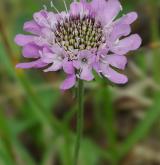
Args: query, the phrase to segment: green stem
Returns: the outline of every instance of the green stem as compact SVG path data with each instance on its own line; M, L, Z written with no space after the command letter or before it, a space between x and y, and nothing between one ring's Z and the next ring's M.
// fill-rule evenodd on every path
M78 106L77 117L77 133L75 149L74 161L74 165L77 165L78 161L79 154L81 141L82 137L83 129L83 123L84 119L83 117L84 113L83 115L84 111L84 104L83 106L84 100L83 102L84 92L83 81L79 79L78 84L78 104L79 108Z

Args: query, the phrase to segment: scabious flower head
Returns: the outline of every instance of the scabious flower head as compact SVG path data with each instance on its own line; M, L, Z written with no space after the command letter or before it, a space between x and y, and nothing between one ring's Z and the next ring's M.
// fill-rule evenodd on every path
M21 63L16 66L19 68L44 68L44 72L63 70L67 76L66 80L61 85L61 89L64 90L71 88L76 84L77 79L80 79L90 81L94 79L93 70L95 70L100 76L105 77L114 83L119 84L125 84L128 80L124 74L119 73L117 70L124 70L127 63L127 60L125 56L128 52L138 49L141 44L141 38L136 34L129 35L131 32L131 25L137 18L136 12L131 12L116 20L115 19L122 8L120 2L117 0L92 0L90 3L85 0L80 0L80 2L75 1L71 3L69 11L56 13L43 10L35 13L32 20L24 24L24 31L31 33L33 35L28 35L18 34L15 38L15 42L23 48L22 53L24 57L34 59L32 62Z

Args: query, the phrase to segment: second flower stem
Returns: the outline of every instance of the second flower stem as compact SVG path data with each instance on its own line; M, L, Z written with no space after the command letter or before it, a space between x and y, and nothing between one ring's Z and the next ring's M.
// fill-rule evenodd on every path
M74 161L74 165L77 165L78 163L79 154L81 141L82 137L83 130L84 114L84 90L83 81L79 79L78 84L78 104L77 119L77 131L75 149Z

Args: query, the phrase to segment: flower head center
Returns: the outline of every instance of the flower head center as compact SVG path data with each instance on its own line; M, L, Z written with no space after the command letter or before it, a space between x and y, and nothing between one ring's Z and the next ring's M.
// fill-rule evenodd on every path
M88 59L87 61L87 58L82 58L82 60L80 60L84 63L87 63Z
M102 44L103 40L103 34L101 25L98 21L97 23L94 18L90 16L85 16L84 18L80 18L80 16L75 17L71 16L68 18L64 19L64 21L60 23L57 24L57 27L55 33L55 42L62 47L67 51L75 50L83 50L88 49L97 48Z

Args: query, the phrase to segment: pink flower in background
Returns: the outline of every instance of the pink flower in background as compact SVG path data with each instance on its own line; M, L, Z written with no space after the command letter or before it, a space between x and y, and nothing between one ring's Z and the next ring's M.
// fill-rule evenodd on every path
M102 75L111 81L117 84L123 84L128 81L127 77L113 69L113 67L124 71L127 61L125 55L129 52L138 49L141 44L141 38L136 34L129 35L131 32L131 24L137 19L137 15L135 12L131 12L116 20L115 19L122 8L120 2L117 0L92 0L92 2L88 2L85 0L80 0L80 2L75 2L71 3L69 12L54 13L43 10L34 14L33 16L33 20L25 23L24 26L24 31L31 33L33 35L24 35L20 34L15 37L15 42L23 48L22 53L25 58L31 58L32 62L21 63L16 66L19 68L44 68L44 72L63 70L67 76L66 80L61 85L61 89L64 90L71 88L76 84L77 79L89 81L93 80L94 76L92 72L94 70L100 75Z

